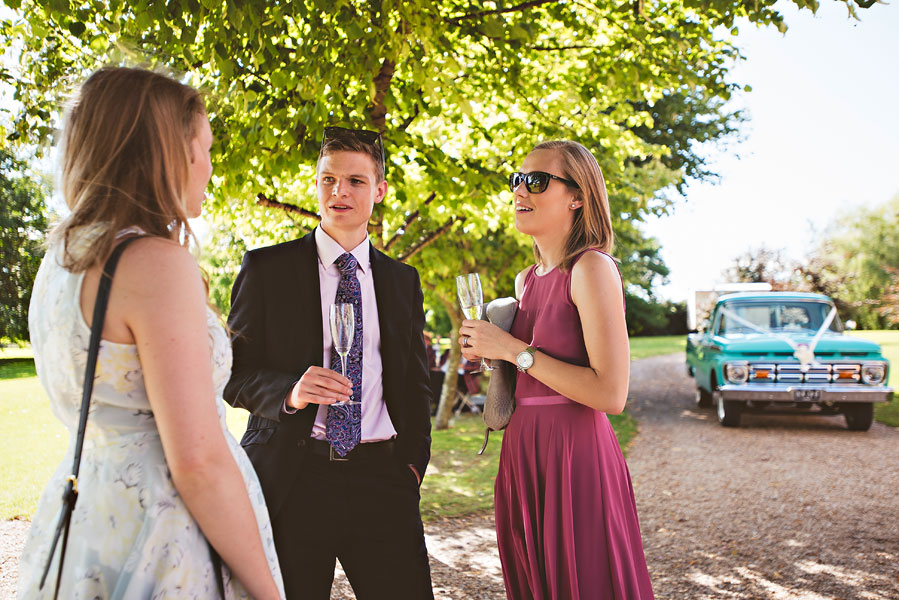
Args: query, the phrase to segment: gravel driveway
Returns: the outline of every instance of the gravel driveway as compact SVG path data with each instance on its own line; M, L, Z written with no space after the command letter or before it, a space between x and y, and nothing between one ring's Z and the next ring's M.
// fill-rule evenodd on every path
M899 600L899 430L875 423L869 432L848 432L841 417L812 417L745 415L740 429L720 427L712 410L693 407L693 381L686 376L682 354L633 362L630 409L640 423L640 434L628 454L648 562L658 599L759 598L782 600Z
M718 425L711 410L696 409L693 404L693 382L684 374L683 355L672 355L633 362L629 409L640 422L640 434L628 453L651 576L658 599L899 600L899 430L875 423L868 433L847 432L841 417L744 416L742 428L729 430ZM504 599L491 515L426 523L435 595L439 600ZM0 522L0 597L11 597L16 561L27 522ZM345 580L338 577L332 599L354 598Z

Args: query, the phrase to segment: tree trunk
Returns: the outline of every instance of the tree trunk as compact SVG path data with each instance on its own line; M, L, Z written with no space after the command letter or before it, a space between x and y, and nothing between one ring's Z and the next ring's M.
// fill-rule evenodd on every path
M434 429L439 430L449 429L452 412L455 402L458 378L458 368L461 358L461 349L458 343L458 331L461 325L462 317L461 310L456 304L443 301L452 324L452 329L449 336L451 341L449 356L446 363L447 369L434 422Z

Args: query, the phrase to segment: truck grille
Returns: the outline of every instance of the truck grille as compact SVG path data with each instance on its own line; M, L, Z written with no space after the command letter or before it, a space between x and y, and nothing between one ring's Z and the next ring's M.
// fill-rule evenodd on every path
M749 382L758 383L826 383L855 384L860 383L861 364L853 363L839 363L811 365L804 373L799 363L749 363Z

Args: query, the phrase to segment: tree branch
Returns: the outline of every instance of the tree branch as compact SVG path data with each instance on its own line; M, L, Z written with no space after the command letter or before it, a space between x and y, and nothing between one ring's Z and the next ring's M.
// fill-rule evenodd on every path
M419 252L432 243L452 227L456 222L465 222L465 217L451 217L440 227L429 234L416 245L409 249L404 253L395 259L401 262L406 262Z
M403 122L399 128L399 130L405 132L412 122L417 118L420 113L421 104L416 103L413 108L413 113L406 118ZM418 94L421 99L421 103L424 103L421 90L419 90Z
M495 15L513 12L517 12L549 3L557 2L557 0L532 0L507 8L476 12L457 16L446 19L447 24L457 24L464 20L476 19L491 15Z
M383 204L378 204L376 210L373 211L368 224L368 231L374 239L374 246L380 250L383 250L383 215L384 209Z
M258 193L256 200L256 204L262 206L284 210L284 211L315 219L315 220L320 221L322 217L317 213L313 212L295 205L283 203L279 201L267 198L263 193Z
M544 119L545 122L552 124L558 127L563 127L561 124L548 117L534 101L522 92L519 86L512 86L516 95L532 108L534 112ZM564 126L564 128L573 133L575 133L570 126Z
M583 49L602 49L602 46L586 44L588 45L551 46L529 46L528 49L538 51L559 51Z
M386 128L386 118L387 110L385 102L385 98L395 71L395 62L385 58L378 72L373 81L375 85L375 95L372 102L372 106L369 112L373 124L379 132L383 133Z
M458 381L458 367L461 361L461 346L457 343L459 330L463 316L457 303L449 301L440 294L437 294L438 299L444 306L450 319L451 327L449 334L450 341L449 356L445 364L446 371L434 423L434 430L449 429L453 408L455 404Z
M384 246L384 251L387 252L392 247L402 234L400 231L404 231L410 226L412 222L418 218L420 214L420 210L416 209L406 219L404 223ZM436 193L432 192L428 198L421 204L426 206L432 202L436 197Z

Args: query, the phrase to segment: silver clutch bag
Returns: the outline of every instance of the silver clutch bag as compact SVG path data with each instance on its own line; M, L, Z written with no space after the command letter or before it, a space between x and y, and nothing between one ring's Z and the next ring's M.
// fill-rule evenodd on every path
M515 407L514 397L516 378L516 367L507 361L496 361L489 380L483 413L483 420L487 427L483 445L478 454L483 454L489 438L489 432L501 430L508 425ZM508 332L511 328L519 304L515 298L507 297L493 300L486 307L486 319L493 324Z

